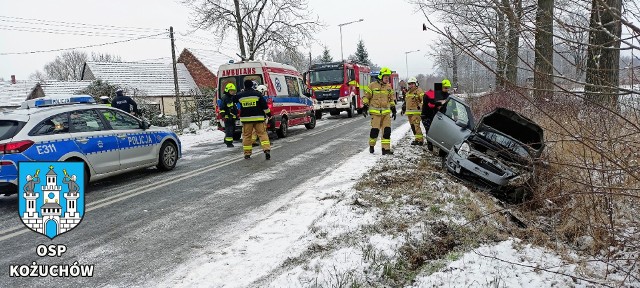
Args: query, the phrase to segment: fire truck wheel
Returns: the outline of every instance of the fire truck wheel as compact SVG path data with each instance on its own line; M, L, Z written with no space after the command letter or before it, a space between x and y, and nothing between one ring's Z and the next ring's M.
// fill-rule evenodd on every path
M352 118L355 113L355 107L353 101L350 105L350 107L348 111L347 110L347 114L348 118Z

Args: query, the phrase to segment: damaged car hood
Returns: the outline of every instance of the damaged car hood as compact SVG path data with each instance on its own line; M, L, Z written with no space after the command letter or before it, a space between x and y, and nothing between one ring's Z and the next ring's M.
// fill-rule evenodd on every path
M514 111L503 108L496 108L496 109L482 117L475 129L476 134L485 131L495 131L506 135L521 143L526 145L532 157L536 158L540 156L544 148L544 140L543 129L533 121L522 115Z

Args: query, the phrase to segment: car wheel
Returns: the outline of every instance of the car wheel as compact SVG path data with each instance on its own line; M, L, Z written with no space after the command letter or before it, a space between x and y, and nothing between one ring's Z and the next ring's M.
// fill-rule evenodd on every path
M321 119L322 117L322 111L315 111L315 118L317 119Z
M353 101L350 105L350 107L348 111L347 110L347 114L348 118L352 118L355 113L355 109Z
M310 129L314 129L316 125L316 118L312 113L310 116L310 122L306 124L305 125L306 128L310 130Z
M90 181L90 174L88 165L82 159L76 158L71 158L64 161L67 162L82 162L84 167L84 180L85 194L88 190L88 189Z
M167 171L171 170L176 166L178 155L177 149L176 145L171 142L165 141L161 147L159 155L159 162L157 168L162 171Z
M280 127L276 132L279 138L283 138L287 137L288 131L288 119L285 117L283 117L281 123Z

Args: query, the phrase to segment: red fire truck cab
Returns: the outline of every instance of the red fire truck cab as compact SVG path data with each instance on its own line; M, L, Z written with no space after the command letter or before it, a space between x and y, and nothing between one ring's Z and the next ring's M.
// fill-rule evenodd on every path
M337 62L313 64L305 75L305 77L312 89L315 97L314 102L314 108L317 120L321 118L323 112L328 112L332 115L338 115L343 111L347 111L347 116L351 118L356 113L362 113L362 96L364 96L364 92L363 88L369 84L370 79L369 74L371 69L367 66L348 61L343 62Z
M224 91L224 87L229 83L233 83L238 88L238 93L243 89L244 81L248 79L257 83L266 85L268 90L264 96L271 111L273 117L267 121L267 129L276 132L279 138L287 137L289 126L304 125L308 129L315 129L316 121L312 99L300 73L294 67L284 64L267 61L255 60L224 64L219 67L218 76L219 82L215 102ZM224 130L224 121L220 115L218 105L216 105L216 120L219 130ZM241 123L237 119L235 139L241 139Z

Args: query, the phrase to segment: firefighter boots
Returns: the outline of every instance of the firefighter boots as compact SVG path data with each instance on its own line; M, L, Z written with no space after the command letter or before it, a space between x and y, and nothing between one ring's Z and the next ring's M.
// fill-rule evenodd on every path
M389 149L384 149L383 147L382 151L382 155L392 155L395 153Z
M270 150L268 150L264 151L266 159L266 160L270 160L271 159Z
M369 148L369 152L372 153L376 152L375 151L374 146L370 146Z

